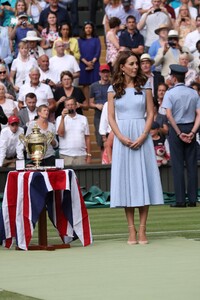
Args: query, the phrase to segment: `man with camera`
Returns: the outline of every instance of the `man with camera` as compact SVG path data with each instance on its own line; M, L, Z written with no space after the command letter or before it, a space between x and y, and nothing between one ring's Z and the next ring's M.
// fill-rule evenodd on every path
M146 33L145 48L145 52L148 52L148 50L151 45L157 38L155 31L161 24L166 24L171 29L172 25L171 17L167 10L164 6L161 6L161 0L152 0L152 7L145 13L142 16L139 23L138 22L137 27L139 31L143 29L146 25Z
M44 104L48 106L50 112L54 112L56 105L51 88L47 84L40 82L40 73L38 68L35 67L30 70L29 76L31 81L24 84L20 87L19 94L18 103L19 101L19 108L26 106L25 99L26 94L31 92L35 94L37 98L37 107Z
M22 12L18 14L18 21L16 25L12 30L10 34L10 39L15 41L15 57L17 57L18 53L18 45L21 40L25 38L26 38L27 32L34 29L34 27L28 20L28 16L26 13Z
M86 117L82 115L76 113L76 109L77 105L76 103L76 99L72 97L68 97L65 101L65 107L62 112L61 116L58 116L56 120L56 129L59 139L59 150L60 158L64 158L64 165L77 165L89 163L91 162L91 156L90 149L91 151L90 140L89 125Z
M170 30L168 34L168 40L164 45L163 47L158 49L158 52L154 59L155 61L154 66L162 65L161 74L166 79L169 74L170 68L169 70L169 65L174 64L178 64L179 62L179 57L181 53L188 53L189 55L189 61L193 61L193 57L187 47L181 47L179 44L179 36L177 31L175 30Z
M49 68L49 58L45 53L38 58L38 62L40 74L40 80L41 82L49 85L53 91L57 87L56 83L56 79L55 72L53 72L53 70Z

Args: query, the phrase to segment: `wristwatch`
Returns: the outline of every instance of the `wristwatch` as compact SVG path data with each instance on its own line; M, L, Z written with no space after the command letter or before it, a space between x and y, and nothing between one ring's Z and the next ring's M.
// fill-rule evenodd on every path
M87 156L91 157L93 155L91 153L87 153Z

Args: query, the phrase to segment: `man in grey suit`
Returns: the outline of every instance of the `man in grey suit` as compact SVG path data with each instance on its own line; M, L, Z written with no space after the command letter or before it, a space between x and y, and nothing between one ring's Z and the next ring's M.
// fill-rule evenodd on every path
M18 116L20 120L20 128L21 126L24 130L25 133L27 129L27 127L30 121L34 120L37 115L37 111L36 107L37 99L36 95L33 93L28 93L27 95L26 93L25 99L26 107L22 108L19 112Z

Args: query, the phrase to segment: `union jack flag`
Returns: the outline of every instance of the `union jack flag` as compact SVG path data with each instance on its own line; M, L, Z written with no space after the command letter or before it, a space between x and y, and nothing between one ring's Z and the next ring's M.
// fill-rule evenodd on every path
M55 227L56 227L61 238L64 243L70 242L78 237L84 246L86 246L92 243L92 237L89 219L87 211L77 180L76 176L73 170L67 169L68 170L41 172L19 172L15 171L9 172L5 188L1 211L0 212L0 237L5 247L10 248L16 238L16 244L20 249L27 250L33 234L34 229L42 209L46 205L49 217Z

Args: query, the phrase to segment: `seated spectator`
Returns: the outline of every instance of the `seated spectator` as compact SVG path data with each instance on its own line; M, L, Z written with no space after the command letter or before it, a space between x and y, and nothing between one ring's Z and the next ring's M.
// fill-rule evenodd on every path
M38 34L34 31L28 31L25 38L24 37L23 41L27 42L28 47L29 51L29 56L35 58L37 60L41 55L45 54L43 49L38 44L39 41L41 41L41 38L36 35Z
M66 22L70 24L71 24L71 19L70 21L69 15L66 9L63 8L58 5L59 0L49 0L49 6L47 7L43 10L42 11L39 18L38 28L41 33L43 29L47 27L48 24L47 17L49 13L50 12L56 13L57 21L58 26L60 26L62 22Z
M42 105L48 105L49 111L54 113L55 109L55 105L56 105L50 86L46 84L40 82L40 73L38 68L32 68L29 73L30 81L21 86L19 92L19 96L18 100L19 104L19 108L21 108L26 105L25 104L25 96L29 93L31 92L35 94L37 98L37 107L41 106Z
M112 147L113 149L114 134L112 130L108 135L106 142L104 144L104 149L102 157L102 164L111 164L112 162Z
M155 31L155 32L158 36L158 39L152 43L148 51L148 52L152 59L154 59L157 54L159 48L165 47L163 46L167 43L168 37L169 27L165 24L161 24ZM160 65L155 67L154 66L154 70L161 73L162 65Z
M56 83L57 79L56 75L49 67L49 57L45 54L38 58L38 62L40 74L40 80L41 82L49 85L53 91L55 90L57 86L60 86L60 84L57 85Z
M191 62L191 67L196 71L199 76L200 72L200 39L196 44L197 52L194 53L193 56L194 54L194 59L192 63ZM198 78L198 82L200 79L200 78Z
M177 31L175 30L170 30L168 34L168 43L166 43L163 47L158 49L158 52L155 58L155 66L162 64L162 68L161 72L162 76L164 76L166 80L170 72L169 65L174 64L178 64L179 62L179 57L182 52L188 52L189 54L189 60L192 61L193 57L187 47L181 47L179 44L179 36Z
M12 52L11 54L10 41L8 35L8 29L9 28L0 26L0 62L1 64L5 64L7 67L8 70L8 65L11 64L11 63L13 59Z
M126 25L126 20L129 15L130 17L130 15L135 17L136 22L137 24L140 20L141 16L138 10L134 8L133 1L131 0L122 0L121 3L122 3L121 7L122 9L122 13L120 18L121 22L122 25Z
M42 39L41 43L41 47L45 50L45 54L49 57L53 56L52 55L52 48L54 43L58 38L59 37L58 30L57 17L55 13L53 12L49 12L47 16L47 26L42 30L41 35Z
M101 149L102 153L103 153L104 146L103 142L102 137L99 133L99 127L101 116L102 110L107 100L107 90L111 83L110 82L110 69L108 65L105 64L100 66L99 70L100 80L92 84L90 88L90 97L89 102L90 108L91 108L95 110L94 119L94 123L96 140L97 144Z
M159 167L162 165L166 165L169 160L169 157L166 151L165 144L165 138L164 136L160 136L159 131L159 124L155 121L154 121L151 128L150 133L152 137L153 142L156 156L158 167Z
M64 103L66 99L67 98L71 97L76 99L76 111L77 113L82 115L83 114L82 109L87 109L88 105L85 97L81 89L72 85L73 83L73 76L71 72L69 71L63 71L60 76L61 86L56 88L54 95L56 102L56 108L55 117L56 117L60 116L64 108Z
M135 17L131 16L128 16L126 20L126 28L121 34L119 40L120 48L121 46L120 50L124 51L127 47L129 49L134 53L140 55L144 52L144 38L137 29L136 21Z
M46 1L31 0L27 0L27 12L28 16L32 18L35 30L36 29L38 29L38 24L40 15L42 11L46 6Z
M155 97L155 102L157 102L159 106L158 109L159 114L166 115L166 111L163 107L162 109L162 102L165 94L168 89L168 85L165 83L163 82L158 84L157 95ZM160 123L159 123L161 127L162 127Z
M37 120L33 121L30 122L27 129L26 136L27 136L32 133L32 128L36 125L39 127L42 134L46 134L49 132L53 133L54 135L54 137L51 143L47 146L47 150L43 159L40 165L43 166L55 166L55 151L54 149L58 147L58 143L56 137L56 133L54 124L48 121L49 115L49 107L45 105L41 105L37 108L37 112L38 116Z
M80 53L79 49L78 42L77 38L72 37L72 32L71 25L65 22L66 23L62 23L59 28L59 37L57 40L63 41L65 52L63 53L73 55L77 61L78 63L80 58ZM52 50L52 56L56 55L55 44L55 42L54 42Z
M18 20L17 18L18 14L22 12L26 12L27 8L26 3L24 0L4 0L2 1L1 2L1 8L3 11L3 27L7 27L7 26L11 28L16 25ZM7 4L9 3L10 5ZM10 33L10 30L9 31Z
M199 14L196 18L196 30L193 31L188 33L185 38L184 45L185 47L189 48L190 52L195 55L197 54L197 57L199 54L196 45L197 43L200 39L200 16Z
M20 121L20 127L22 127L23 128L25 133L26 133L27 129L28 126L31 121L35 120L35 119L37 116L37 107L36 109L37 98L35 94L33 93L27 93L25 97L25 102L26 106L19 110L18 116Z
M24 84L29 74L30 69L37 66L37 61L33 58L29 56L28 52L28 50L29 52L27 43L22 41L22 42L19 43L19 54L17 58L13 60L11 67L10 76L11 83L12 83L16 92L20 92L19 91L20 86Z
M109 24L110 30L107 32L106 37L106 46L107 44L106 53L106 61L110 68L111 72L119 50L120 48L119 42L119 38L117 34L119 30L121 21L117 18L116 17L112 17L111 19L110 17Z
M196 82L192 82L190 85L192 88L196 90L200 97L200 83Z
M151 47L152 42L156 40L157 38L155 31L161 24L165 24L169 26L171 29L172 25L171 15L170 15L165 7L161 6L161 0L152 0L152 6L147 12L143 14L138 24L137 25L138 30L142 30L146 25L146 38L145 42L146 52L148 52L150 45Z
M159 105L157 101L154 101L154 121L158 123L159 125L159 133L161 136L165 136L165 138L168 134L169 129L168 120L166 116L166 112L165 114L161 114L159 111L160 106ZM159 88L160 90L162 86L159 86L158 91L159 91ZM159 93L161 92L157 92Z
M196 28L195 19L192 18L189 11L189 7L186 5L182 5L179 10L179 13L176 20L174 25L174 29L177 30L180 38L179 37L179 42L180 46L183 46L184 44L185 39L188 33L189 33L195 30Z
M80 73L79 84L83 86L83 92L88 102L89 100L89 87L92 83L97 81L98 79L99 81L99 71L100 61L99 63L101 52L101 46L99 37L96 35L95 28L93 23L86 21L88 22L85 22L81 32L80 37L78 40L81 57L80 58Z
M69 71L72 73L74 79L77 78L79 78L80 74L80 68L74 56L67 54L64 53L65 49L64 48L64 44L62 41L58 40L55 44L56 55L50 58L50 67L54 73L57 79L56 78L56 83L60 82L60 76L61 72L68 70Z
M8 120L7 116L5 115L2 107L1 106L0 104L0 132L1 130L1 124L6 125Z
M18 45L22 40L22 39L26 37L26 35L29 30L33 30L33 26L28 20L28 16L27 14L22 12L18 16L18 21L16 25L12 30L10 34L10 39L14 41L15 53L15 57L19 56L18 55Z
M116 17L120 19L122 15L122 11L121 0L104 0L105 8L105 15L103 21L104 28L105 34L109 31L110 27L109 26L109 19L113 17Z
M154 60L152 60L149 54L145 53L141 55L140 60L140 65L143 73L147 76L149 81L151 85L152 91L152 95L154 96L157 94L158 84L162 82L164 82L164 78L162 77L160 73L152 73L151 68L154 63Z
M195 19L196 19L197 15L197 10L194 6L193 8L193 4L191 0L180 0L180 6L178 6L175 10L176 18L178 17L179 11L182 5L187 5L189 7L189 11L192 18Z
M16 96L14 88L10 80L9 79L8 72L6 66L4 64L0 64L0 82L4 84L7 90L6 97L7 98L14 100L16 100Z
M24 159L24 155L23 152L24 148L22 143L19 140L19 135L24 133L23 128L19 127L19 118L16 116L10 116L8 119L8 126L2 129L0 136L0 167L15 167L16 161L16 159Z
M6 97L7 89L4 84L0 82L0 104L4 112L8 119L11 115L18 115L18 110L16 104L16 102L11 99L7 98Z
M185 85L190 86L192 82L197 80L198 79L198 75L196 71L192 68L190 67L189 60L189 54L185 53L181 53L179 57L179 64L182 66L187 67L188 70L186 74L185 75Z
M77 114L76 111L76 99L68 97L65 101L65 107L62 112L61 116L56 119L56 128L59 139L59 148L60 158L64 158L64 165L78 165L92 162L91 161L90 144L90 138L89 127L87 119L85 116Z

